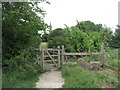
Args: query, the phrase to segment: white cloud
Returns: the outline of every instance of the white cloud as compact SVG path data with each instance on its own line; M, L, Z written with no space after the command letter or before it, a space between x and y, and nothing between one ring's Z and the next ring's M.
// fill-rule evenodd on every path
M69 26L75 25L76 24L76 20L81 21L89 20L92 21L97 24L99 23L107 25L107 26L112 28L113 27L115 28L118 23L118 1L120 0L50 0L48 1L52 4L48 5L44 3L43 3L38 6L43 6L43 9L46 10L47 14L45 18L44 17L45 22L49 24L51 21L51 23L53 27L53 29L61 27L61 28L65 27L64 24L67 24Z

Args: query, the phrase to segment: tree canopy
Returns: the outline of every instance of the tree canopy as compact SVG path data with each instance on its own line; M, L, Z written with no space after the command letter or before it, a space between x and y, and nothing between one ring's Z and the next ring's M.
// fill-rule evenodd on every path
M25 46L26 46L33 43L37 43L34 38L35 38L39 39L38 32L38 30L44 30L46 29L48 25L44 23L43 17L39 17L38 17L37 13L42 14L40 15L44 16L45 12L45 11L38 7L37 4L38 3L30 2L2 2L2 29L3 45L3 57L11 58L11 55L16 55L21 48L25 48ZM9 53L9 57L8 55Z
M69 27L70 26L64 25L67 27L63 29L59 28L55 29L56 30L50 31L50 33L44 38L48 38L46 40L48 43L50 48L51 47L57 47L59 45L65 45L66 51L71 52L84 52L91 51L95 52L96 51L100 51L100 47L102 42L106 42L108 44L105 44L110 46L110 42L112 41L113 34L110 28L104 27L102 27L102 24L94 24L93 22L89 21L84 21L78 22L77 20L77 25Z

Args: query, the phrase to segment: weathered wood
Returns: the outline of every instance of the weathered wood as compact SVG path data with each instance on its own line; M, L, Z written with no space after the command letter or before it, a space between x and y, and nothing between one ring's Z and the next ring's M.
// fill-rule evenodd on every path
M58 68L60 68L60 49L58 51ZM60 48L60 47L59 45L58 48Z
M64 59L65 61L65 56L70 55L104 55L104 43L102 43L101 47L101 51L99 52L87 52L73 53L65 53L64 45L62 45L61 50L59 45L57 48L40 48L39 46L39 50L41 54L42 63L42 67L44 70L44 66L45 62L53 62L53 64L59 68L60 68L62 63L62 66L65 62ZM46 60L44 59L49 59L44 57L48 57L52 60ZM57 60L58 61L55 60L56 58Z
M49 53L50 52L46 51L49 56L55 65L57 66L56 63L52 57Z
M101 52L104 53L104 43L102 43L101 46Z
M61 61L62 64L64 64L64 45L62 45L61 56L62 60Z
M44 57L49 57L49 55L44 55ZM57 55L50 55L54 57L57 56L59 55Z
M98 55L102 53L98 52L92 53L84 52L82 53L63 53L63 55Z
M51 60L44 60L44 62L54 62ZM59 60L54 59L54 61L58 62L57 61Z
M50 64L48 65L57 66L54 64Z
M41 55L42 59L42 68L44 71L44 52L43 48L41 48L42 52L42 57Z
M58 48L47 48L43 50L48 51L48 50L51 51L49 50L53 51L57 51L61 49Z

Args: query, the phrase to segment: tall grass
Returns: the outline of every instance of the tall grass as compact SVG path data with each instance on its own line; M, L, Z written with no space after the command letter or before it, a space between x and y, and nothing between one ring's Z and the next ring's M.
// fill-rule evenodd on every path
M119 63L118 58L118 49L113 49L108 47L104 48L106 49L106 54L102 55L94 55L82 57L88 62L95 61L103 61L107 63L107 67L104 69L100 71L91 71L83 69L81 66L73 65L68 65L63 66L62 71L62 75L65 80L65 85L64 83L63 87L68 88L101 88L100 83L105 83L113 85L113 87L118 87L118 61Z
M33 73L32 72L28 74L30 75L27 74L25 75L26 79L25 77L24 79L22 74L19 73L21 72L13 71L15 72L4 74L3 72L2 79L3 79L2 82L2 88L35 88L36 84L36 83L39 79L40 74L44 73L45 71Z
M118 49L113 49L109 47L104 48L106 49L106 51L104 55L97 55L85 56L84 58L87 62L94 61L103 61L107 63L107 68L114 70L118 72L118 62L119 64L118 57Z
M9 75L7 75L3 74L3 77L2 88L34 88L35 86L35 82L37 82L38 78L38 76L41 74L38 73L29 75L31 76L29 77L24 80L18 78L18 74L16 74L20 72L13 72L13 74Z
M79 66L75 65L66 65L68 66L64 66L62 70L62 75L65 80L65 85L64 83L63 88L100 88L99 82L100 84L100 82L107 83L112 83L114 87L118 87L118 81L116 77L114 76L109 75L104 73L105 72L99 71L90 71L86 70Z

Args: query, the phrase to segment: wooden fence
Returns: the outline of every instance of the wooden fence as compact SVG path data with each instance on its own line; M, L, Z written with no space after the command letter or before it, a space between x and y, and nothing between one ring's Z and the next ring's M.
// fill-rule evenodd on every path
M99 55L104 54L104 43L102 43L100 52L83 52L77 53L79 52L75 53L71 52L72 53L66 53L64 47L64 45L61 46L61 49L59 45L58 48L41 48L39 49L41 53L42 65L44 69L45 56L51 57L50 58L54 65L55 64L59 69L63 63L64 65L65 60L64 59L65 56L70 55ZM55 54L51 55L49 51L57 52L57 55L53 55ZM57 56L57 65L53 57L56 56ZM46 52L47 55L45 55Z
M104 43L101 44L101 48L100 52L86 52L74 53L66 53L64 47L64 45L62 45L61 54L62 56L61 61L63 65L65 61L64 60L64 56L69 55L100 55L104 54Z

